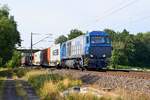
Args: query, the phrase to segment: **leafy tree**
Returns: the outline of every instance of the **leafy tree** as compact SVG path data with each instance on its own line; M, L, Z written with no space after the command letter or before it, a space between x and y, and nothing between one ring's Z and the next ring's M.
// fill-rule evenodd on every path
M15 68L13 67L18 67L22 64L20 64L21 60L21 53L18 51L14 50L13 53L13 54L12 58L8 61L6 65L8 66L6 67Z
M114 30L108 29L104 29L104 32L108 33L110 36L113 42L114 41L116 40L116 36L117 34Z
M143 67L146 66L150 66L150 32L144 33L139 33L136 35L131 34L125 29L121 32L116 32L113 30L109 29L105 29L104 31L111 35L112 41L113 50L112 52L111 63L114 68L117 68L118 65L133 66L139 66Z
M55 44L63 43L63 42L67 41L67 37L63 35L59 36L56 40L55 38Z
M112 50L112 52L111 63L114 68L118 65L129 65L129 63L133 56L133 52L135 51L134 48L133 40L134 36L129 34L129 32L125 29L121 32L116 32L110 29L105 29L104 31L108 33L108 35L109 33L112 39L113 52Z
M68 40L70 40L84 34L82 31L75 29L74 29L70 31L70 34L68 34Z
M11 59L15 45L19 45L19 47L21 43L20 39L20 35L17 29L17 25L14 19L14 17L9 15L9 10L7 6L4 6L0 8L0 57L2 60L2 65L3 65L10 59Z
M67 37L63 35L59 36L56 40L55 38L55 44L62 43L68 40L70 40L84 34L83 32L77 29L72 29L68 35L68 37Z
M134 61L134 63L135 65L143 67L144 66L149 66L150 68L150 61L149 63L150 59L150 33L149 32L147 33L143 33L145 34L141 33L137 34L135 37L134 45L135 45Z

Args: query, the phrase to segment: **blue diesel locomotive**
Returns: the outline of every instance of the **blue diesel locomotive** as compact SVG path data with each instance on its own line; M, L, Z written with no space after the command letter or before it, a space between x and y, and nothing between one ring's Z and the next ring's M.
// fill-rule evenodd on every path
M60 59L61 57L60 65L63 67L68 67L81 69L90 68L94 68L99 69L106 68L107 64L106 59L107 58L111 56L112 47L111 42L111 40L109 36L110 35L105 32L99 31L93 31L83 35L82 35L66 42L61 45L60 50Z

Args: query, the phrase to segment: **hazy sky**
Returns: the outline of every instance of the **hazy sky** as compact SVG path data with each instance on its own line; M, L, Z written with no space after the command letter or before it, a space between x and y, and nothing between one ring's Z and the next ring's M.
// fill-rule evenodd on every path
M98 30L102 30L106 28L110 28L119 31L123 30L125 28L131 32L132 33L143 32L150 31L150 0L0 0L0 4L3 5L3 4L7 4L11 11L11 15L15 16L15 20L16 20L18 24L18 28L21 34L21 39L23 40L22 45L22 47L30 48L30 32L39 33L43 35L34 35L33 37L34 43L39 40L47 36L43 34L47 34L50 33L54 35L44 41L36 45L35 44L35 48L45 48L50 46L51 42L47 41L52 41L58 36L61 34L68 34L71 29L76 28L81 30L85 32L87 31Z

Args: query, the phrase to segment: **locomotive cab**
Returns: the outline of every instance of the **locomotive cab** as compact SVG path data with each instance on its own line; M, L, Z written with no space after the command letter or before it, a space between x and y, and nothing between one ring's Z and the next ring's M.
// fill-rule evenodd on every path
M84 61L83 59L84 65L85 67L94 68L99 68L97 69L105 68L107 65L106 58L110 57L111 55L112 46L111 45L111 40L108 34L104 32L100 31L92 31L94 32L87 33L86 36L85 43L86 41L85 51L85 55L83 57Z

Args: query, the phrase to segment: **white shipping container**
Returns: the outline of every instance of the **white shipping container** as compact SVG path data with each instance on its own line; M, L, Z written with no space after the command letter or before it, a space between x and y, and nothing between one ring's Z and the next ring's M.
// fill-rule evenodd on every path
M60 44L55 45L51 46L50 55L50 65L52 66L56 66L59 62L60 64Z
M24 53L21 53L21 65L25 65L25 59L26 57Z
M41 51L37 51L39 52L34 53L33 65L40 65L41 61Z

